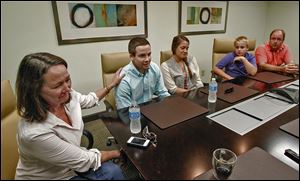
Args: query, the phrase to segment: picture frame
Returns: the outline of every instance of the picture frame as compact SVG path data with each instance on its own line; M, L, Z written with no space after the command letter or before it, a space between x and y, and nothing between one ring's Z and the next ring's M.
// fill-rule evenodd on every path
M179 34L191 35L204 34L210 34L225 33L226 31L227 20L228 12L228 1L179 1Z
M85 43L108 41L123 40L131 39L133 37L148 37L147 22L147 1L52 1L52 6L58 42L59 45Z

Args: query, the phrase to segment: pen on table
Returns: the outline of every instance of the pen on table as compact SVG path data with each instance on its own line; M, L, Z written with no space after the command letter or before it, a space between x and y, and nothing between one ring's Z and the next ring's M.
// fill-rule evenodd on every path
M234 91L234 88L232 87L227 89L224 91L224 94L226 94L230 93Z
M299 154L298 154L294 151L290 149L286 149L284 154L291 159L296 162L299 163Z

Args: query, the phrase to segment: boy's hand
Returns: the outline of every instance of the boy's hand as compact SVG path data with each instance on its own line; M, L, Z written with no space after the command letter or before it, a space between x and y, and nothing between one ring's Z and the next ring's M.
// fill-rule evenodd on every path
M246 58L242 56L238 56L234 58L234 62L238 61L242 61L241 62Z

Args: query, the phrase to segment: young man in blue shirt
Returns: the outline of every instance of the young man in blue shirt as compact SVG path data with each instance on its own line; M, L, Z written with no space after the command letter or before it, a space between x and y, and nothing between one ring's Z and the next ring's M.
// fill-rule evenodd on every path
M170 95L164 85L163 79L161 74L160 69L155 63L151 62L151 47L149 42L144 38L138 37L131 39L128 46L128 50L130 55L131 62L123 68L121 74L125 74L125 76L120 83L116 88L116 96L117 110L131 105L132 101L136 101L138 104L146 102L151 100L154 95L161 97L165 97Z

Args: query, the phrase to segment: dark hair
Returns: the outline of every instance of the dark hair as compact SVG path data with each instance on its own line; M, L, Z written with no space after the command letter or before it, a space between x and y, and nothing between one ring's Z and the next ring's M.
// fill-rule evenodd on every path
M128 46L128 50L129 54L131 54L135 56L136 51L136 47L140 46L149 45L150 45L150 44L147 39L139 37L134 37L136 38L132 38L129 42Z
M188 44L190 43L188 38L185 36L180 34L176 36L175 36L172 41L172 52L174 56L176 52L176 50L180 44L180 43L184 41L188 42ZM184 61L184 62L186 65L188 69L188 72L191 79L192 77L193 76L191 71L190 68L189 64L186 58Z
M49 105L40 95L41 89L44 83L43 76L47 72L50 67L57 65L63 65L67 68L68 66L65 60L55 55L48 53L42 52L40 53L35 53L27 55L23 58L19 66L16 82L17 107L18 113L24 118L30 122L37 121L44 121L47 117L48 113L47 113Z
M272 34L278 31L281 31L283 35L283 42L285 39L285 31L282 29L274 29L270 34L269 38L271 39Z
M177 48L180 44L182 41L188 41L186 42L190 43L189 40L186 36L182 35L178 35L174 37L172 43L172 48L171 46L172 52L174 55L175 53Z

